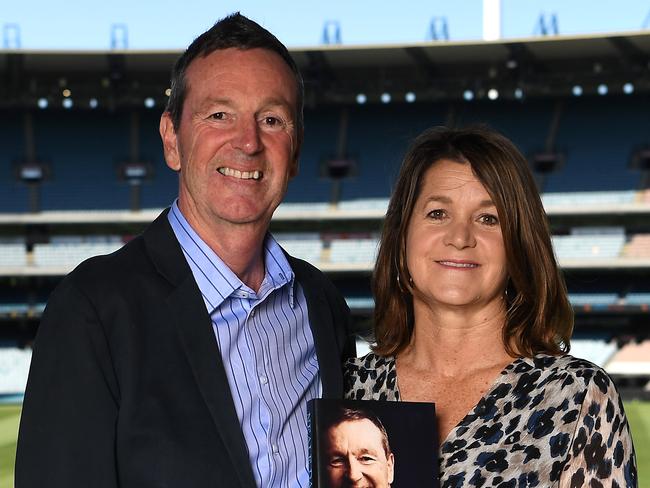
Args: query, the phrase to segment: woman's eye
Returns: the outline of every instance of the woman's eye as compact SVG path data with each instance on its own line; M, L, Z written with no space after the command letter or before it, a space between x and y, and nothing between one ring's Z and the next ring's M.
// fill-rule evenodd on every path
M441 209L436 209L429 212L428 215L431 218L437 220L444 218L445 214L445 211Z
M486 215L482 215L479 219L482 223L490 226L494 226L499 224L499 222L498 218L494 215L488 214L484 214Z

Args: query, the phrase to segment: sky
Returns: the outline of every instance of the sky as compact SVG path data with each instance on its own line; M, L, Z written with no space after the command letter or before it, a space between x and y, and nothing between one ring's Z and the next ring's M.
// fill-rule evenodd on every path
M9 34L12 47L18 31L22 49L102 50L110 48L111 30L114 24L126 25L129 49L180 49L185 47L199 34L211 26L217 19L237 10L257 21L278 36L289 47L307 47L321 45L324 25L331 20L339 23L343 45L350 45L417 42L427 40L430 24L433 18L444 18L447 23L450 39L456 41L482 39L482 0L394 0L390 1L370 0L210 0L67 0L62 2L39 0L0 0L0 24L3 33L1 47L5 47L5 34ZM502 0L502 38L532 37L540 14L556 14L560 34L578 34L635 31L641 30L650 11L650 3L639 0Z

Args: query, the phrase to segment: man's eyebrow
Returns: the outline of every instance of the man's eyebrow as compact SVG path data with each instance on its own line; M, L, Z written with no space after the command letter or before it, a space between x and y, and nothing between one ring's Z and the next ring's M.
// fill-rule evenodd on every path
M369 454L375 456L378 454L378 451L374 449L370 448L361 448L358 453L361 454Z
M224 106L230 108L235 106L235 102L231 98L217 97L208 97L201 102L200 101L199 110L207 110L215 105L220 106ZM270 108L281 108L285 109L289 112L293 112L293 107L289 101L282 98L272 97L263 100L260 106L264 110Z
M268 98L262 101L260 105L262 108L262 110L270 108L281 108L286 110L291 113L295 112L295 108L290 101L283 98L273 97L272 98Z
M232 105L233 103L231 99L227 98L220 98L208 97L201 102L201 106L218 105Z

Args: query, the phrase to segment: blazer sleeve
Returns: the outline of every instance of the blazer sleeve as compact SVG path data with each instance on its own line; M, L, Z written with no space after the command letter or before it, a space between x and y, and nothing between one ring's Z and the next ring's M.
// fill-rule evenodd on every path
M87 296L67 277L51 296L37 333L20 424L16 459L15 488L27 488L87 486L106 488L118 486L116 467L115 446L116 425L118 416L119 393L107 338L97 313Z
M354 329L350 309L342 295L337 292L337 296L339 305L339 323L342 324L342 328L344 339L343 338L342 357L342 365L348 360L356 357L356 335Z

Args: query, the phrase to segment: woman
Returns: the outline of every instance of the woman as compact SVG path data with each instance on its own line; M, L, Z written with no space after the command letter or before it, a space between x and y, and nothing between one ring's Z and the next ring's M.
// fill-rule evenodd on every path
M486 128L453 129L433 128L418 136L409 150L402 165L385 221L373 282L375 298L375 345L371 354L346 363L346 397L356 399L423 401L436 403L440 443L440 483L442 487L481 486L524 487L636 486L636 466L632 442L620 398L610 378L596 365L567 355L574 320L565 285L554 258L546 216L532 176L523 155L505 137Z

